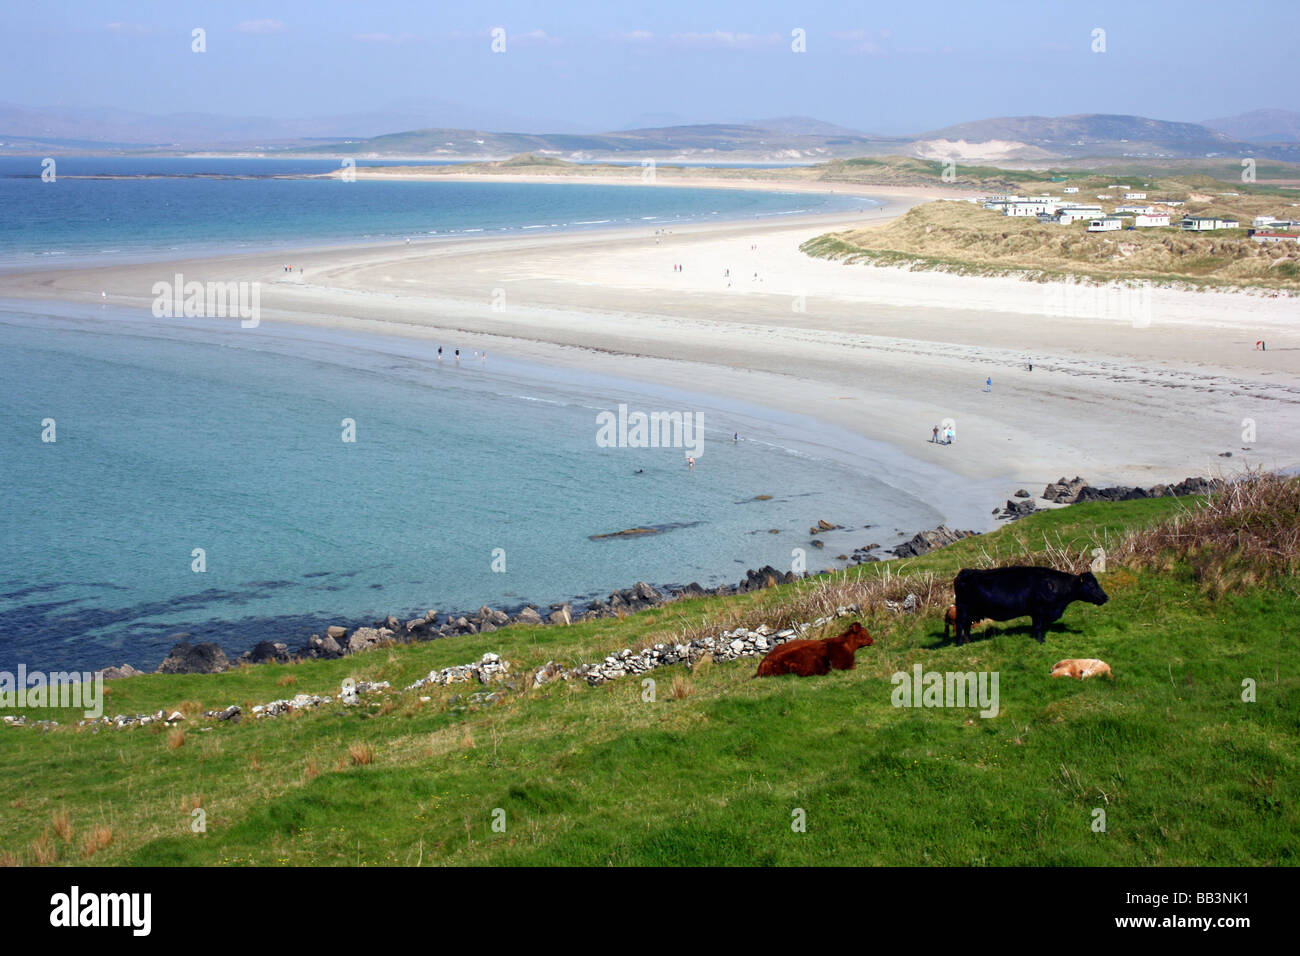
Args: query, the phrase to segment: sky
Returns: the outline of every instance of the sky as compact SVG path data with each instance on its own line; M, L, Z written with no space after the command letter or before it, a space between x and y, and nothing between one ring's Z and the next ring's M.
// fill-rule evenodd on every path
M587 132L679 123L734 122L794 115L811 117L870 133L901 135L994 116L1121 113L1192 122L1264 108L1300 109L1300 85L1295 76L1295 44L1300 35L1300 5L1290 0L1253 0L1249 3L1059 1L767 3L688 0L577 2L408 2L340 0L228 2L47 0L40 3L6 3L0 11L0 102L26 107L97 107L156 114L193 113L281 118L347 115L401 106L447 117L445 125L528 132ZM192 30L205 30L206 52L192 52ZM504 52L492 51L494 27L504 31Z

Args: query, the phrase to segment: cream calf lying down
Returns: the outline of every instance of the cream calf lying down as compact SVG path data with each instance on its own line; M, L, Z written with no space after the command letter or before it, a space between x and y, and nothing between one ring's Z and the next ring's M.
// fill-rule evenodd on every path
M1082 679L1094 676L1103 676L1114 679L1110 667L1105 661L1097 659L1066 659L1055 663L1051 673L1051 677L1070 677Z

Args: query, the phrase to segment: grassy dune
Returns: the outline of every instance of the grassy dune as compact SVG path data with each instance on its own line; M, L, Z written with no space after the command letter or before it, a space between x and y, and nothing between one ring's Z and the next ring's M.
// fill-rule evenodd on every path
M968 202L942 201L920 205L886 226L823 234L800 246L807 254L849 262L947 271L965 274L1011 274L1045 280L1074 276L1097 281L1137 279L1211 287L1247 287L1300 290L1300 247L1293 243L1255 243L1244 228L1210 233L1187 233L1173 227L1089 234L1085 220L1066 226L1040 223L1034 218L1008 217ZM1232 214L1224 199L1188 203L1189 214ZM1233 201L1235 206L1261 206L1257 197L1254 202ZM1249 223L1251 215L1239 213Z
M1194 499L1085 504L1038 515L918 559L857 568L753 594L683 602L632 617L551 628L511 627L491 634L375 650L337 661L251 667L216 676L146 676L112 683L108 713L250 705L301 692L334 693L343 677L391 681L395 690L354 709L335 705L282 718L92 732L75 728L0 728L0 845L7 863L178 864L1295 864L1300 846L1300 682L1297 666L1294 487L1285 501L1199 526L1187 517ZM482 689L463 685L403 693L400 688L433 669L500 652L521 674L552 659L572 665L647 642L687 639L730 626L805 617L847 599L862 600L875 645L858 652L858 669L825 677L752 680L754 660L659 669L654 702L645 701L639 677L594 688L573 681L531 690L524 679L495 707L464 710L451 699ZM941 620L953 572L962 566L1022 560L1080 567L1098 545L1108 549L1107 606L1073 605L1039 647L1024 621L990 628L964 648L944 643ZM975 710L892 707L890 675L920 662L927 671L998 671L1001 712L985 720ZM1054 680L1047 675L1058 658L1096 656L1112 664L1115 680ZM920 612L904 615L883 605L912 591L923 599ZM1242 679L1257 680L1257 703L1242 702ZM207 832L190 832L194 807L207 814ZM1106 811L1106 833L1092 830L1095 809ZM806 833L791 829L796 810L806 813Z
M656 160L654 174L670 181L734 179L740 181L828 182L860 185L943 186L975 191L1047 192L1068 185L1080 186L1084 199L1114 183L1140 188L1155 181L1172 191L1201 190L1215 192L1240 189L1241 166L1217 160L1176 160L1085 166L1078 159L1047 168L1008 168L989 165L965 165L893 155L832 160L810 165L786 167L726 167L682 165ZM504 160L471 162L440 166L402 166L366 167L358 172L416 176L499 175L544 175L550 177L611 177L640 180L649 174L636 159L630 164L578 163L535 153L522 153ZM1300 164L1263 162L1257 166L1257 181L1246 189L1251 195L1272 197L1271 206L1300 200ZM340 176L341 170L324 175Z

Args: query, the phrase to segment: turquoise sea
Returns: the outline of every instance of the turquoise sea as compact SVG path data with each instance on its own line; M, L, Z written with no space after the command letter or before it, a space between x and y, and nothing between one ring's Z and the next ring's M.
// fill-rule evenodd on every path
M0 514L0 669L93 667L123 661L152 670L180 631L238 653L265 639L297 644L330 623L357 624L382 616L591 599L642 580L658 585L735 583L750 566L791 567L793 548L805 548L815 570L838 552L935 525L941 516L914 494L868 475L887 454L794 410L778 411L521 362L502 354L438 364L428 343L263 325L256 337L201 320L156 320L146 313L63 303L0 302L0 452L8 506ZM74 180L24 186L35 190L83 189L63 212L14 198L14 181L0 178L5 210L0 246L12 269L24 259L161 253L167 243L233 243L237 233L222 216L205 218L210 200L251 224L238 241L261 243L394 237L413 227L505 229L642 215L662 218L780 214L779 194L714 193L687 197L625 187L514 187L490 184L469 197L451 184L386 184L407 192L401 204L376 198L373 219L365 214L368 185L182 176L147 180ZM632 411L689 413L702 423L702 447L692 470L682 448L602 447L597 416L624 403ZM358 203L333 215L314 206L286 224L283 204L323 186ZM855 528L821 553L809 547L808 527L821 517ZM599 541L590 536L641 526L660 528L657 535ZM175 215L140 222L149 204ZM808 197L786 197L788 208L808 208ZM343 441L347 420L355 423L355 441Z

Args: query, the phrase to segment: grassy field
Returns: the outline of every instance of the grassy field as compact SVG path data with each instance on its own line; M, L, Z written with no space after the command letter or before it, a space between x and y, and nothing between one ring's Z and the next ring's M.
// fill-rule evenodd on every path
M1018 275L1043 281L1072 276L1098 281L1136 279L1193 286L1300 290L1300 245L1293 243L1257 243L1242 229L1192 234L1176 228L1150 228L1104 233L1088 233L1086 219L1067 226L1039 222L1033 217L1009 217L968 202L944 201L924 204L885 226L823 234L800 246L808 254L849 262L984 275ZM1187 212L1193 215L1238 215L1248 224L1258 206L1277 207L1259 197L1209 198L1205 201L1188 201Z
M626 618L547 628L512 627L487 635L378 649L341 660L250 667L217 676L145 676L112 683L107 713L245 706L303 692L335 693L343 677L390 681L395 689L364 704L231 724L193 719L177 728L77 729L65 713L58 729L0 728L0 848L10 864L888 864L1009 865L1295 864L1300 846L1300 679L1293 552L1278 565L1279 528L1291 536L1298 518L1284 505L1222 521L1213 539L1185 517L1194 499L1085 504L1041 514L917 559L866 566L753 594L683 602ZM740 622L781 621L854 597L869 603L862 617L877 643L858 652L858 669L825 677L752 680L755 660L659 669L654 701L645 701L639 677L591 688L575 681L531 689L522 678L497 706L467 710L468 685L400 691L428 671L498 652L521 674L552 659L571 666L648 642L686 639ZM1030 638L1028 620L990 627L964 648L943 641L941 617L957 567L1018 560L1079 566L1098 545L1112 554L1101 580L1112 599L1105 606L1073 605L1040 647ZM997 671L1000 713L984 719L973 709L893 707L891 675L920 663L928 671ZM1064 657L1101 657L1113 666L1114 681L1050 679L1051 665ZM1140 529L1163 528L1181 514L1179 533L1142 543ZM914 615L885 608L911 591L923 599ZM195 807L206 812L206 833L190 830ZM1257 702L1241 700L1245 678L1257 681ZM1106 832L1093 831L1096 810L1105 811Z

